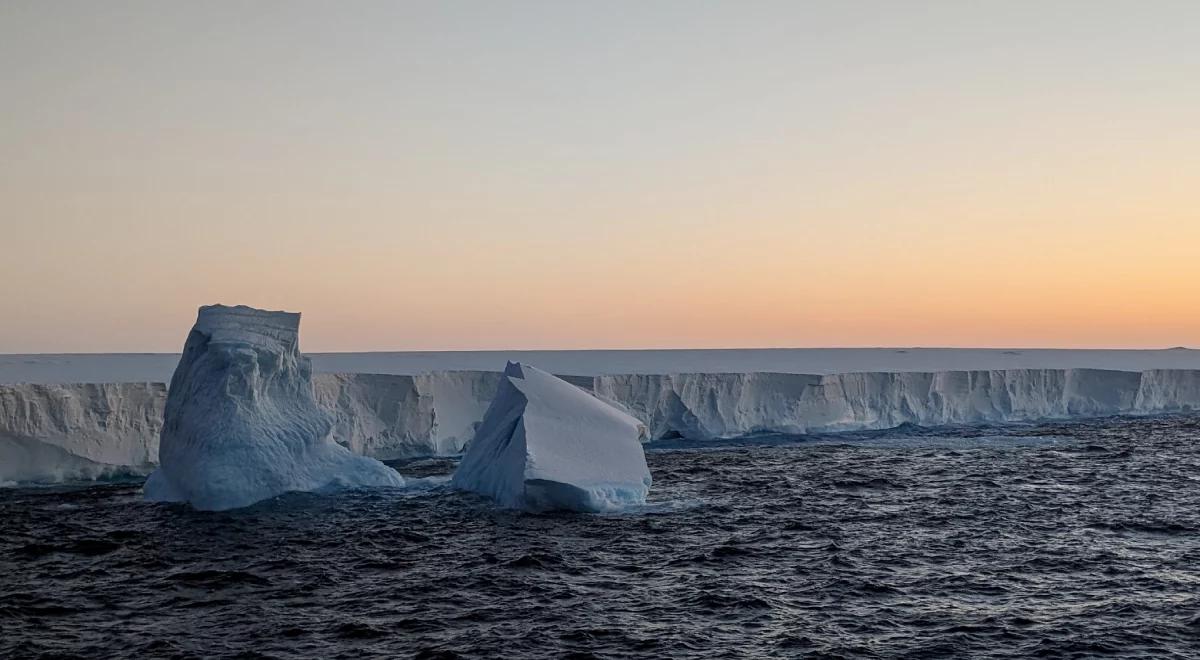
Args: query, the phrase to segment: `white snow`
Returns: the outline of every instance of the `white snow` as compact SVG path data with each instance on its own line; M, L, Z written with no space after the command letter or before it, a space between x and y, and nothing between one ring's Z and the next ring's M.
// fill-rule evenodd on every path
M1033 369L1092 369L1134 371L1170 369L1200 369L1200 349L1126 350L883 348L845 349L624 350L323 353L309 354L315 373L361 373L407 375L447 371L490 371L507 360L538 365L551 373L587 376L633 374L717 373L744 373L765 372L821 375L862 372L922 372ZM0 355L0 383L168 382L180 355L174 354L48 354L44 355Z
M451 482L454 487L491 497L504 507L534 510L608 511L644 502L652 481L640 443L646 430L640 422L571 384L539 369L509 362L494 399Z
M343 486L402 486L401 475L373 459L355 455L329 438L333 423L329 415L315 404L309 361L300 354L298 344L299 314L215 305L201 308L195 325L189 335L168 392L159 451L160 466L145 483L146 499L156 501L186 501L198 509L215 510L238 508L291 491L310 491Z

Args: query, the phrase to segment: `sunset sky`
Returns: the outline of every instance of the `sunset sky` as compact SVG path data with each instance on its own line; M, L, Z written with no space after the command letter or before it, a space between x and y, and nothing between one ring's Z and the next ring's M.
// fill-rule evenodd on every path
M178 351L201 304L220 302L303 312L302 347L308 351L539 348L891 346L1160 347L1200 344L1200 2L666 2L78 2L6 0L0 7L0 352Z

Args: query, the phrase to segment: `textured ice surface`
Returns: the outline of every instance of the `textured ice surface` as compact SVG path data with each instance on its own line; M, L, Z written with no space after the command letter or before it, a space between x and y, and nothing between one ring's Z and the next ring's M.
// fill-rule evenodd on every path
M738 436L758 432L794 433L880 429L910 423L928 426L1200 410L1200 370L1160 369L1141 372L1087 369L1009 369L925 372L870 372L831 374L736 373L619 374L565 378L635 416L648 427L653 438L676 437L697 440ZM412 375L318 374L313 378L317 404L332 416L333 439L355 453L385 459L459 453L474 434L502 377L495 371L450 371ZM0 441L35 441L59 447L71 456L104 465L140 470L156 458L166 386L150 382L101 385L0 385ZM57 480L64 472L48 453L44 463L25 459L22 480Z
M161 501L185 501L200 509L219 510L242 507L290 491L309 491L342 486L402 486L400 475L376 460L354 454L331 440L332 419L315 404L309 361L300 355L298 344L299 313L267 312L246 307L202 306L196 323L187 340L168 393L159 450L160 466L146 482L146 499Z
M167 389L164 384L144 383L119 384L27 385L0 386L0 480L19 482L51 482L102 477L129 473L142 474L149 472L157 461L157 447Z
M496 372L444 372L436 374L402 375L367 374L321 374L314 378L317 403L332 414L334 419L333 438L356 453L386 460L416 456L459 454L471 439L499 384L501 375Z
M639 421L560 378L528 366L512 363L507 366L493 401L451 482L454 487L487 495L505 507L538 510L609 511L644 502L652 481L640 442L646 431Z
M82 458L102 464L126 465L153 464L157 455L157 437L161 428L162 412L167 393L167 385L155 383L124 383L118 384L24 385L0 386L0 438L29 439L61 447Z
M839 374L819 375L759 373L751 374L695 374L602 376L595 378L595 394L619 403L649 426L652 437L719 438L758 432L800 433L890 428L905 423L928 425L1014 421L1180 410L1196 404L1197 388L1176 383L1195 383L1197 371L1154 372L1154 395L1141 396L1142 374L1135 372L1088 370L1021 369L1017 370Z
M1200 410L1200 370L1151 370L1141 374L1138 392L1134 408L1136 412L1175 411Z

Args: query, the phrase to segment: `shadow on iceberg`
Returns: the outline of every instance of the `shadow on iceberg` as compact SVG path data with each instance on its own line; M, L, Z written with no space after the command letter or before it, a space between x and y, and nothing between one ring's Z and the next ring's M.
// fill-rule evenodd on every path
M186 502L201 510L223 510L243 507L292 491L314 491L351 487L404 486L401 475L374 459L356 455L331 440L332 418L315 404L310 361L300 354L298 346L299 314L264 311L242 306L232 307L217 305L200 308L196 323L189 335L168 392L159 449L160 466L145 483L145 498L152 501Z
M150 470L152 466L133 466L105 464L72 454L62 447L35 439L16 436L5 436L0 433L0 486L11 486L33 484L56 484L83 481L115 480L139 478Z
M647 430L636 418L616 409L570 383L538 369L517 363L509 363L491 405L451 482L452 487L490 497L503 507L536 511L564 510L586 512L607 512L644 504L652 481L641 444Z

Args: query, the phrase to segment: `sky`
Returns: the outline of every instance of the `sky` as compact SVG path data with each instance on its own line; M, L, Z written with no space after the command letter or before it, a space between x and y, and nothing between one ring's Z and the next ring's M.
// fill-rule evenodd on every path
M309 351L865 346L1096 347L1154 348L1200 344L1200 2L667 1L221 2L4 0L0 16L0 353L178 351L200 305L220 302L303 312L302 347Z

